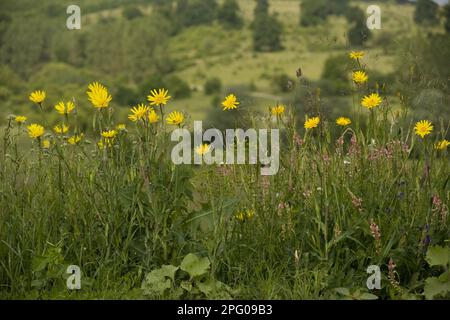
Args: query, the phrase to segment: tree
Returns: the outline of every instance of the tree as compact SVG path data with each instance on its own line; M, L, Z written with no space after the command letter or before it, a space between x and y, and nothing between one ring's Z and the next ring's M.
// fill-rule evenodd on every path
M253 40L254 50L264 52L277 51L282 49L281 38L282 30L282 26L279 22L274 15L269 15L268 8L268 4L267 0L257 0L257 5L255 9L255 15L254 20L252 24L253 32Z
M445 20L444 25L446 32L450 34L450 4L449 4L445 6L444 10L444 14Z
M255 17L261 15L268 15L269 13L269 5L268 0L255 0L257 1L256 6L254 10L254 15Z
M216 17L217 9L217 4L216 0L210 0L206 1L202 0L178 0L175 15L178 22L181 26L186 27L196 25L204 24L208 24L214 21Z
M326 0L303 0L300 4L300 13L301 11L300 20L300 24L303 26L311 26L316 25L326 20L327 17L331 12L329 4Z
M240 9L238 3L234 0L225 0L223 4L220 8L218 12L218 18L221 23L229 27L235 28L239 28L242 27L243 22L239 14Z
M415 22L419 24L426 25L435 25L439 22L438 15L438 8L439 10L438 4L431 0L418 0L416 6L414 17Z
M366 25L366 18L364 13L361 8L356 7L352 7L347 10L346 14L346 18L351 25L351 26L348 32L348 37L349 41L352 46L361 46L372 36Z

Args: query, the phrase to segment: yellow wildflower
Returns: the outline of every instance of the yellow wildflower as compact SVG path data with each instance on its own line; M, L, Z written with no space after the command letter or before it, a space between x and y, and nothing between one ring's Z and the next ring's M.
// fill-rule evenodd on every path
M202 156L209 152L211 148L210 145L206 144L202 144L200 145L195 148L195 152L199 155Z
M450 145L450 141L449 141L445 139L440 141L435 144L435 149L439 150L443 150L448 149L446 148Z
M348 118L344 117L340 117L336 120L336 124L340 126L347 126L351 124L351 120Z
M45 149L49 149L51 145L50 141L48 140L44 140L42 143L42 147Z
M362 58L363 58L365 53L362 51L352 51L349 55L351 59L358 60Z
M368 77L366 73L363 71L357 71L352 73L352 79L355 83L360 84L362 84L368 81Z
M60 134L64 134L68 132L69 128L67 125L63 124L61 125L57 125L53 128L55 132L55 133Z
M166 120L168 124L179 125L184 122L184 116L181 112L175 111L173 111L168 115Z
M107 108L112 99L111 95L108 92L107 88L97 82L96 82L89 84L87 94L89 98L89 100L95 108Z
M360 104L368 109L371 109L376 107L380 105L382 101L382 100L378 93L373 93L364 97L363 98Z
M139 120L145 119L149 111L149 107L141 103L136 107L134 107L130 109L131 113L128 117L131 121L135 122Z
M30 94L29 99L33 102L37 104L41 104L45 99L46 98L46 94L45 91L36 90Z
M148 95L148 100L151 104L152 105L157 105L161 106L166 105L169 100L170 100L171 96L168 96L168 90L164 89L161 89L157 90L151 90L149 97Z
M79 134L81 135L75 135L69 138L68 141L69 144L74 145L78 144L82 140L83 134Z
M271 108L271 114L277 116L283 114L285 111L285 106L283 105L278 105L276 106Z
M148 119L149 123L154 123L158 122L159 118L158 114L154 111L156 110L151 109L148 115Z
M423 138L427 135L431 133L433 129L433 126L431 122L427 120L423 120L418 122L417 122L414 128L416 134Z
M54 107L58 113L62 115L66 115L70 113L75 107L74 103L70 101L68 101L65 105L64 102L60 102Z
M237 97L233 94L229 94L222 103L223 109L223 110L227 110L239 108L238 107L240 103L237 101Z
M41 137L44 133L44 127L40 125L36 124L32 124L27 127L29 137L33 139L37 139Z
M15 118L15 122L19 124L20 124L24 123L27 119L27 117L23 116L16 116Z

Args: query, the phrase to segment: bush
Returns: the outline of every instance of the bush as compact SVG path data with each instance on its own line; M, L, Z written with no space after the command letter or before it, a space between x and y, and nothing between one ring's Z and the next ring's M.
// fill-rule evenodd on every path
M211 78L206 81L204 85L204 90L205 94L209 95L217 93L221 93L220 92L222 88L222 83L220 79L218 78Z
M128 6L124 8L122 12L123 17L127 19L128 20L130 20L143 16L143 14L139 8L134 6Z
M287 75L285 74L277 74L279 75L275 75L272 79L272 86L279 92L288 92L290 91L289 86L289 82L293 82L294 80Z

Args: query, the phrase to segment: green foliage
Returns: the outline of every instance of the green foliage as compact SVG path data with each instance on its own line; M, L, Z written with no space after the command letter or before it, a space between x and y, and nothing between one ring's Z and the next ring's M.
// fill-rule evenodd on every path
M364 12L358 7L352 7L347 10L346 15L347 20L351 26L348 32L348 37L349 43L353 46L363 46L370 38L372 34L366 25L366 18Z
M449 4L445 6L444 11L444 26L447 33L448 34L450 34L450 4Z
M378 300L379 298L375 295L368 292L366 288L355 288L351 290L347 288L336 288L335 291L342 296L343 300Z
M418 0L416 6L414 17L415 22L419 24L426 25L435 25L439 22L438 15L438 8L439 10L438 4L431 0Z
M295 81L286 74L277 74L279 75L275 75L272 79L272 86L275 90L277 92L289 92L290 90L290 88L289 83L293 83Z
M222 88L222 83L220 79L215 77L207 80L204 85L204 90L205 94L210 95L217 93L220 93Z
M176 20L180 27L186 27L203 24L210 24L216 19L218 7L216 0L205 1L201 0L178 0L175 13Z
M138 7L134 6L128 6L123 9L122 14L127 20L131 20L142 16L143 14L141 10Z
M436 266L443 268L444 272L440 276L436 277L430 277L425 280L424 293L425 297L430 300L435 298L439 296L443 298L450 298L450 247L431 246L427 251L426 260L431 267Z
M301 11L300 24L303 26L313 26L318 24L326 20L327 16L331 13L328 1L324 0L305 0L300 2L300 13Z
M240 15L240 8L236 0L225 0L222 5L218 10L218 14L217 14L219 22L221 22L225 27L238 29L242 27L243 21Z
M186 255L178 267L171 265L163 265L160 269L156 269L150 272L146 277L142 285L143 295L151 297L183 299L189 298L192 299L199 299L203 298L210 299L231 299L232 290L227 286L221 282L213 278L210 273L210 262L208 258L201 258L191 253ZM184 270L185 276L179 272Z
M257 16L253 22L253 47L255 51L261 52L265 52L278 51L282 49L281 37L282 31L282 26L279 22L275 16L265 15Z

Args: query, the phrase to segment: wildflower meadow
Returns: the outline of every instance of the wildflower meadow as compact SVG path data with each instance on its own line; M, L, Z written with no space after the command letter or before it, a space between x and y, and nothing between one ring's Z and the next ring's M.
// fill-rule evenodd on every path
M248 46L232 58L220 56L215 62L199 56L202 50L214 57L213 40L198 43L199 52L185 49L197 38L196 27L204 37L215 32L227 43L218 24L225 24L234 40L218 51L238 50L247 34L248 2L225 1L221 10L243 7L242 19L219 12L217 20L197 27L189 21L168 32L167 38L186 39L168 44L172 50L146 51L144 42L157 43L163 36L141 27L150 11L142 3L123 12L127 24L114 25L118 10L112 4L107 16L97 16L94 5L84 23L111 30L119 34L123 26L135 44L121 47L120 60L114 50L103 50L98 58L90 46L102 42L85 30L87 64L79 63L72 47L58 47L51 56L60 58L41 73L30 64L21 77L35 77L17 90L12 74L0 82L0 98L8 97L0 125L0 299L268 300L272 299L301 300L421 300L450 299L450 189L448 96L435 93L448 85L437 76L428 82L420 63L410 65L400 56L399 68L390 79L379 71L387 60L372 59L380 54L375 44L334 44L339 52L328 61L320 54L329 48L313 37L301 44L313 47L311 60L302 67L270 79L271 67L303 49L295 46L297 35L288 30L284 37L266 44L255 31L260 25L273 26L293 9L291 1L270 1L271 6L282 13L269 16L267 1L257 1L252 26L255 53L247 56ZM222 77L246 79L247 74L230 70L239 62L238 69L259 75L261 83L248 75L248 86L221 86ZM203 92L212 92L212 116L205 122L193 105L205 105ZM163 58L178 49L182 53L173 61L187 68L177 77L162 78L166 73L177 74L176 68ZM162 29L171 13L171 7L154 7L153 13ZM183 83L184 78L205 80L214 74L201 93ZM320 60L325 70L316 82L306 78ZM295 28L314 28L319 22L303 18L301 27L295 19ZM342 27L353 16L344 14L333 11ZM445 105L437 115L431 113L431 101ZM29 62L8 58L7 63L19 67ZM291 100L271 89L281 82L280 92L292 94ZM66 64L86 71L71 74ZM205 60L212 65L211 70L200 72ZM127 88L128 83L140 83L137 90ZM140 59L151 53L155 63ZM88 63L96 64L98 73L91 71ZM119 67L125 72L111 80ZM301 14L309 9L302 0ZM366 4L354 0L355 8ZM11 73L0 70L0 78ZM404 79L400 86L393 77ZM410 98L420 90L420 98ZM277 29L266 31L276 35Z
M254 164L174 165L170 157L172 129L192 127L186 109L165 113L166 105L171 103L170 89L153 89L142 103L130 109L128 119L118 119L114 112L114 100L106 87L97 82L89 84L86 97L91 103L92 134L86 135L77 124L77 103L61 101L54 106L47 105L45 88L32 92L28 98L41 113L58 113L60 119L56 125L29 119L26 113L10 117L4 131L1 164L1 271L2 295L15 297L80 298L102 295L115 298L190 298L303 299L320 298L415 299L445 297L449 283L433 276L439 272L437 265L448 267L449 231L448 197L449 169L447 150L450 143L445 138L449 123L433 123L425 119L414 124L408 121L406 108L393 112L388 98L366 86L371 76L364 71L364 52L352 52L349 56L357 70L352 73L354 103L352 111L336 119L323 118L318 92L314 97L314 107L309 114L295 114L288 105L274 105L264 114L240 113L252 126L282 131L279 173L263 177ZM68 265L78 265L82 271L80 291L68 292L66 286ZM381 268L382 287L372 290L366 288L367 268L370 264ZM239 98L231 93L222 103L223 113L240 110ZM207 142L194 147L194 152L201 156L214 151ZM25 149L18 148L18 139L28 137Z

